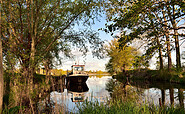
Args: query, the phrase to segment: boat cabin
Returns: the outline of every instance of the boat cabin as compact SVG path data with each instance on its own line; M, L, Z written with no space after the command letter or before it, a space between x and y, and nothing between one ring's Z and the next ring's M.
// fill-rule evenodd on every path
M72 70L72 74L85 74L85 73L84 69L85 65L73 65L71 66Z
M85 71L84 67L86 66L84 65L73 65L71 66L72 70L69 74L67 71L67 78L66 76L67 82L68 83L83 83L87 81L85 80L87 80L89 76L88 75Z

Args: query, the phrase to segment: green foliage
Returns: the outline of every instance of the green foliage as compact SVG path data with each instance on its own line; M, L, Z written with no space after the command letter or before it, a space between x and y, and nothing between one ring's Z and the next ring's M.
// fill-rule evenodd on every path
M102 113L105 114L146 114L158 114L185 113L184 107L182 108L178 106L174 107L167 106L159 107L158 105L151 103L149 103L146 101L143 102L143 98L141 97L144 92L144 90L139 88L133 87L132 86L128 84L124 86L123 83L117 82L116 84L114 80L110 80L107 88L112 88L110 89L111 95L110 93L111 99L107 101L109 102L103 103L96 101L95 102L87 101L87 100L81 104L78 105L79 112L77 113L82 114L89 114L87 113L96 114Z
M18 106L13 107L9 109L8 108L7 106L3 109L2 114L18 114L20 109L23 110L24 110L25 107L23 105L22 107Z
M112 79L107 82L109 83L106 83L106 90L110 92L113 92L114 89L117 84L115 81L115 80Z
M145 57L143 56L136 56L134 60L133 66L135 69L148 68L149 66L149 62L145 60Z
M170 46L173 41L175 42L176 53L176 59L177 67L175 68L180 68L180 57L179 40L180 36L184 36L184 34L179 30L183 30L185 29L178 26L182 26L182 22L184 19L184 2L182 1L167 0L167 1L161 0L163 1L153 0L141 0L137 1L133 0L120 1L116 0L117 1L110 0L106 1L105 9L109 21L107 25L106 32L110 32L113 34L117 34L118 31L120 35L115 35L115 37L119 38L119 45L122 47L136 41L142 40L144 44L137 44L144 47L143 58L147 61L150 60L158 51L160 60L162 60L162 54L166 54L171 60L171 52L172 48ZM167 52L165 46L167 43ZM161 53L161 50L165 51L163 52L165 53ZM160 62L161 66L162 66L162 61ZM164 38L166 38L166 42L165 40ZM174 33L170 32L173 31ZM175 37L175 41L174 40Z
M105 114L113 114L128 113L137 113L134 111L138 111L135 109L138 109L138 107L132 103L124 103L120 101L116 102L118 103L111 104L110 106L100 104L96 102L96 103L87 102L83 104L84 105L80 108L78 113L80 114L84 113L82 114L90 114L88 113L95 114L100 114L98 113Z
M47 78L46 77L45 75L38 74L34 74L34 75L33 79L34 83L40 83L45 82L43 81Z
M99 16L102 10L98 1L92 0L36 0L8 0L10 1L4 0L1 3L1 36L3 44L3 55L5 59L4 64L5 69L13 74L18 67L20 75L12 75L16 77L11 77L10 80L5 80L7 85L11 85L11 87L5 98L9 99L7 105L11 104L10 108L18 105L26 105L30 107L37 104L37 100L35 100L38 96L39 92L44 93L44 91L49 91L43 76L34 75L39 66L44 66L46 70L48 75L50 69L57 65L61 63L64 58L72 58L71 50L75 48L77 49L85 55L91 47L92 53L96 56L101 57L102 47L103 42L99 37L96 31L93 31L90 27L95 19ZM76 29L76 25L80 25L78 30ZM62 58L59 54L63 54ZM65 72L61 71L61 75ZM29 102L33 100L33 104ZM49 78L47 81L49 82ZM24 103L21 101L25 101Z
M157 106L149 104L137 104L134 102L130 101L124 102L119 100L115 102L110 102L109 104L105 105L102 104L97 102L94 103L90 102L87 101L82 104L82 107L78 107L79 109L79 114L101 114L133 114L151 114L149 113L156 114L168 114L185 113L184 109L180 108L167 107L163 107L161 108Z
M110 59L108 63L106 65L106 69L107 69L109 73L112 73L110 74L121 72L124 68L124 70L129 69L132 67L133 67L134 60L136 56L138 53L134 48L130 47L119 48L119 44L117 40L115 39L111 41L106 47L107 56L111 58Z
M62 76L62 75L66 75L67 74L67 71L65 71L61 69L53 69L51 70L52 75L54 75L54 76ZM69 71L68 72L69 72Z
M176 69L174 69L170 72L169 73L168 69L161 70L157 70L143 69L135 69L133 70L128 70L127 73L130 77L130 79L134 81L134 80L138 81L136 80L146 80L150 82L150 81L154 81L169 82L173 83L184 84L185 82L185 74L182 70L182 72L177 72ZM119 74L113 76L116 78L116 79L122 82L124 80L126 80L126 78L123 73L119 73Z
M59 51L63 53L64 57L72 57L71 49L75 47L84 54L88 51L89 47L91 47L95 56L100 56L100 51L102 51L102 43L103 43L96 32L91 30L90 26L100 13L101 12L100 3L96 1L92 0L91 1L85 0L81 1L65 0L54 0L34 1L3 1L1 10L2 14L2 31L3 49L4 55L6 59L7 68L11 67L12 70L19 61L19 65L24 69L33 68L38 67L41 63L43 64L47 63L52 69L53 65L61 64L62 59L59 55ZM85 27L81 29L77 30L74 29L75 26L81 24L85 26ZM58 62L54 62L54 60Z

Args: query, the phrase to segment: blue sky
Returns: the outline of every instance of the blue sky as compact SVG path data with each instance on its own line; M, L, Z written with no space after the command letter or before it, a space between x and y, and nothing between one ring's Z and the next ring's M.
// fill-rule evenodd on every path
M105 71L105 64L108 62L109 58L99 59L98 60L95 56L94 59L92 55L90 52L88 52L86 57L82 57L82 54L76 50L73 50L72 52L75 56L75 58L73 59L64 60L62 66L56 67L59 69L69 70L71 69L71 65L76 63L79 64L77 63L81 64L85 64L86 65L85 69L89 71L89 70L93 71L100 70ZM106 42L108 42L114 38L109 34L108 34L103 31L98 31L98 29L103 28L105 28L106 21L105 16L104 14L104 16L99 18L100 19L100 23L99 21L95 21L95 23L92 27L92 29L98 32L99 33L99 37ZM156 68L155 63L156 65L156 56L154 56L150 61L150 68L154 69ZM175 55L176 57L175 50L172 50L172 61L175 65L176 64ZM185 49L185 42L181 47L181 54ZM135 42L137 46L140 43L136 42ZM163 60L167 63L167 59ZM183 62L185 61L181 59L182 63ZM184 32L183 30L182 32Z
M78 52L77 50L73 50L72 52L75 56L75 58L74 59L70 59L64 60L62 66L59 66L56 68L66 70L68 69L69 70L71 69L71 65L74 64L76 63L74 62L81 64L85 64L85 70L86 70L90 71L89 70L93 71L100 70L105 71L105 64L108 62L109 58L99 59L96 58L98 57L93 57L91 53L89 52L88 52L86 57L82 57L82 53ZM104 41L107 42L113 39L111 35L106 33L105 32L100 30L98 31L98 29L103 28L105 28L106 20L104 15L103 17L99 17L99 20L101 21L95 21L95 23L92 27L92 29L98 32L99 33L99 37Z

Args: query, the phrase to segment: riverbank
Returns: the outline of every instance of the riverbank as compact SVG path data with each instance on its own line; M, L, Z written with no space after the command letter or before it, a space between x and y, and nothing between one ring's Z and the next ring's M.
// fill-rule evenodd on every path
M138 98L142 98L141 93L140 92L145 92L140 89L139 94L134 88L130 86L131 85L135 86L136 83L129 82L131 83L127 86L123 86L124 83L120 83L116 80L111 79L111 76L107 76L99 78L91 76L87 82L87 86L85 83L85 87L89 88L88 91L83 92L84 102L76 103L78 102L72 102L72 91L74 87L80 88L85 90L83 84L79 85L73 84L75 85L70 85L70 88L66 88L62 80L60 76L52 76L47 85L46 83L47 77L44 75L35 74L34 79L34 97L33 95L34 101L34 111L38 113L52 113L56 112L67 113L77 113L90 114L92 113L97 114L101 113L105 114L110 113L108 114L121 113L185 113L183 109L177 105L173 108L164 106L164 107L157 105L160 103L155 104L151 104L147 102L142 102L145 101ZM13 112L17 113L24 112L26 113L31 112L31 108L24 103L30 102L25 100L20 102L22 105L13 104L17 97L23 96L25 94L19 93L22 84L20 85L15 85L10 87L11 92L16 86L18 90L12 93L9 93L10 98L8 103L2 113L13 113ZM185 89L184 88L183 84L182 87L173 86L173 88L180 88L179 90ZM112 87L112 91L107 90L109 84L111 89ZM68 102L57 102L56 99L59 101L63 101L64 100ZM141 87L143 83L142 79L141 81L142 84L137 84ZM76 111L76 105L78 105L78 109ZM61 107L63 106L71 106L69 107ZM165 90L164 86L161 87ZM7 76L11 76L8 73ZM144 84L143 87L147 87ZM159 86L159 84L156 85Z
M179 107L175 108L171 107L162 107L156 106L152 104L146 104L148 103L140 104L136 103L138 102L120 101L116 101L115 103L111 102L110 104L106 105L99 104L98 102L94 103L88 102L83 103L83 107L79 107L79 114L181 114L185 113L184 109Z
M159 81L168 82L175 83L184 84L185 82L185 73L184 71L180 72L175 71L175 70L170 72L167 70L153 70L145 69L142 69L138 70L129 70L125 72L127 73L120 73L117 75L115 75L113 76L119 79L126 79L126 76L130 78L132 80L140 80L155 81Z
M101 103L97 101L93 102L86 101L83 103L78 105L79 112L77 113L82 114L91 114L89 113L98 114L119 114L123 113L127 114L138 114L136 113L143 114L143 113L150 114L172 114L181 113L181 114L185 113L183 101L184 97L183 96L183 90L182 92L184 86L180 87L175 86L171 87L170 86L163 83L164 85L159 84L155 83L158 85L153 85L150 83L152 85L147 86L149 84L144 84L143 80L139 81L142 82L139 84L136 82L140 80L136 80L133 84L131 80L128 85L123 85L125 84L123 81L111 80L106 84L106 88L110 93L110 97L111 97L107 102ZM179 104L175 104L177 99L179 100ZM175 89L178 88L178 93L173 93L177 90ZM170 91L170 96L167 91L167 90ZM165 100L163 99L167 99L170 98L170 100ZM155 95L155 98L151 98L152 96L154 97ZM181 84L176 84L179 85Z

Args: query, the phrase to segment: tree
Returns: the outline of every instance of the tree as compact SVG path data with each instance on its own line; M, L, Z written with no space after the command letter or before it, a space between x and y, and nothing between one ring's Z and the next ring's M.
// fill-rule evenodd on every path
M159 30L160 32L160 27L156 22L155 24L156 19L152 18L154 17L150 12L152 11L148 11L148 12L143 10L139 7L145 7L146 4L148 4L148 2L142 2L140 1L136 4L127 1L126 3L122 2L120 6L124 7L122 8L120 8L116 6L118 13L121 14L119 17L116 17L112 20L116 23L114 23L108 26L109 31L112 32L113 32L118 29L123 30L120 36L116 36L120 38L119 43L120 41L120 46L123 46L131 42L135 39L143 40L145 43L145 47L146 51L142 58L146 60L146 62L157 52L157 48L158 49L160 61L160 69L163 69L163 64L162 47L160 41L159 35L157 35L162 33L158 32ZM122 6L123 4L126 6ZM128 29L125 30L125 27L126 28ZM128 11L128 12L126 11L127 9Z
M97 12L98 8L93 6L97 3L93 1L80 1L52 0L36 1L30 0L32 1L3 1L2 6L3 13L2 15L5 19L2 25L4 29L2 31L3 39L3 45L7 48L3 51L9 51L16 56L17 60L18 59L23 71L23 75L26 77L33 76L35 69L36 64L40 63L43 59L50 51L54 49L56 42L62 42L64 47L71 43L76 46L81 48L79 49L85 52L87 51L87 47L85 43L88 41L91 45L96 45L95 51L102 45L100 39L98 39L96 33L89 30L79 31L73 31L74 22L84 22L84 24L90 23L89 18L93 18L97 16L91 14ZM83 37L86 36L86 38Z
M120 1L122 2L114 1L110 0L109 5L110 3L113 7L113 8L107 8L106 10L109 17L113 16L113 18L107 18L111 21L113 21L113 23L107 26L107 27L110 32L118 30L122 32L120 33L125 35L125 31L128 37L121 37L121 34L120 36L120 42L124 47L125 43L127 43L132 41L137 38L140 39L149 41L147 42L148 46L152 46L153 43L156 42L155 45L159 48L155 48L158 49L160 61L162 61L162 55L161 50L163 49L159 49L164 44L163 43L167 44L168 68L170 70L172 66L171 61L171 52L170 43L171 39L173 42L173 36L174 38L174 43L176 51L176 67L177 69L181 67L180 58L179 37L180 36L184 36L184 34L182 34L177 30L181 30L185 28L180 26L180 21L184 20L184 15L185 17L184 11L181 7L183 6L183 1L165 0L159 0L161 1L155 0L147 0L133 1L135 0L127 1ZM112 11L114 8L114 6L117 13L113 14ZM165 37L167 41L163 42ZM159 63L161 63L161 68L163 67L162 62ZM148 50L149 49L150 51L150 47L146 49ZM152 39L157 39L155 40Z
M2 39L1 33L2 29L1 22L2 24L2 19L1 15L2 9L0 12L0 113L2 111L3 105L3 94L4 86L3 81L4 83L3 78L3 65L2 62L3 64L3 59L2 46L2 41L1 37ZM2 0L0 2L0 4L2 4ZM0 7L1 9L1 5Z
M53 59L57 57L56 52L62 51L65 55L69 55L72 48L76 47L85 54L88 50L89 46L86 45L88 44L94 49L93 51L95 55L99 55L103 42L101 41L96 32L92 31L89 26L90 26L92 22L97 16L100 10L98 1L88 0L77 1L71 0L23 0L6 0L1 3L2 16L1 31L2 35L3 51L4 57L11 58L10 56L14 55L14 59L19 61L15 64L20 66L21 76L25 79L24 82L27 86L24 87L25 92L29 94L30 104L32 104L32 98L31 94L33 90L33 77L37 66L44 62L49 61L49 65L52 65ZM76 23L86 25L86 28L82 30L74 30ZM9 64L12 61L7 59ZM31 106L32 110L33 112L33 106Z
M183 29L185 28L181 28L178 24L180 21L181 23L181 19L182 21L185 14L185 12L181 9L183 2L184 1L176 1L172 0L170 1L166 1L165 6L165 7L167 10L167 15L170 21L168 21L172 24L168 26L173 29L173 36L175 40L176 57L176 67L177 69L181 68L180 51L179 39L180 33L179 34L178 30Z
M131 68L132 67L133 67L134 60L135 56L139 53L133 48L128 46L122 47L124 48L119 48L119 44L117 39L113 39L115 40L111 40L111 42L106 47L107 56L111 58L110 59L108 63L106 65L106 69L107 69L109 73L113 74L114 73L122 72L122 70L127 70Z

